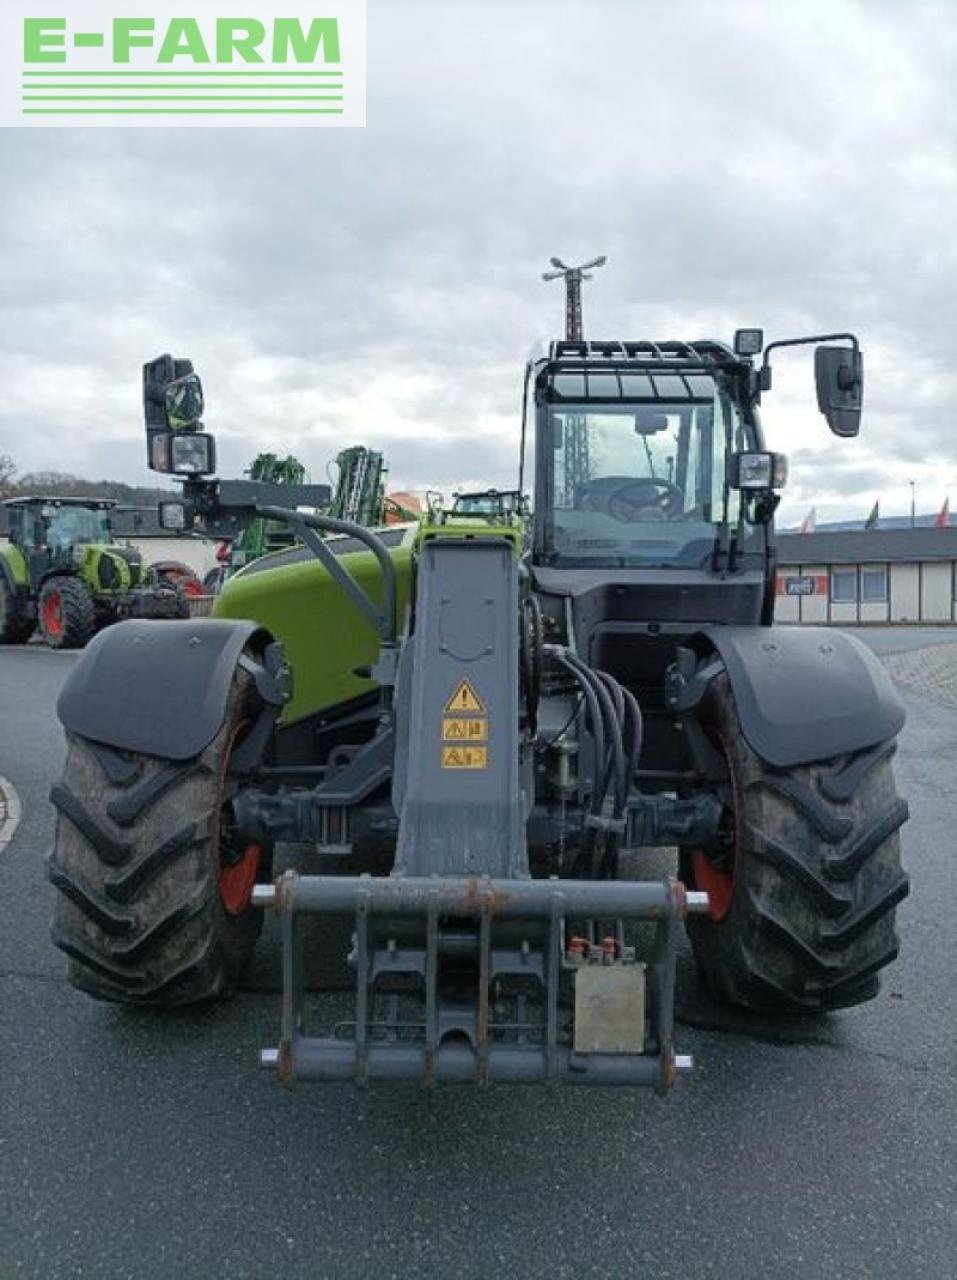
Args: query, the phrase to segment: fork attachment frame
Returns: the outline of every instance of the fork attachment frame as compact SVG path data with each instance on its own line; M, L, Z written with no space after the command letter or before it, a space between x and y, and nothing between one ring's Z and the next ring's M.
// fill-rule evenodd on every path
M281 920L283 989L279 1048L262 1050L261 1064L277 1070L280 1081L420 1079L427 1083L540 1083L651 1086L664 1093L693 1062L673 1049L673 1020L678 926L687 910L707 910L706 894L689 895L677 880L635 883L549 879L520 881L472 877L300 876L290 870L271 885L256 887L254 902L275 909ZM623 945L626 924L651 925L652 941L647 948L645 1025L638 1029L642 1052L575 1052L567 1006L559 998L581 968L635 969L634 949ZM353 916L356 983L353 1018L322 1038L305 1031L300 924L306 914ZM613 937L596 946L568 933L573 921L594 937L596 922L611 922ZM493 993L517 979L524 992L502 1001ZM417 1007L411 1020L399 1012L403 998ZM381 990L397 980L409 988L404 995ZM517 1014L503 1018L501 1009L515 1007ZM375 1005L385 1003L386 1015L378 1017Z

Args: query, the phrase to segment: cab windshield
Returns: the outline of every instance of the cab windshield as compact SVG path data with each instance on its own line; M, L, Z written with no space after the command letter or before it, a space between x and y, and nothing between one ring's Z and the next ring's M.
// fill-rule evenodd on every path
M752 433L729 397L708 380L711 394L680 401L556 404L547 406L547 428L552 453L550 510L545 529L545 555L552 563L703 566L722 527L739 521L738 493L726 484L727 459L732 451L750 448Z
M46 544L52 552L66 550L76 544L110 542L109 515L107 509L92 509L76 506L58 506L50 504L43 508L43 518L46 531Z

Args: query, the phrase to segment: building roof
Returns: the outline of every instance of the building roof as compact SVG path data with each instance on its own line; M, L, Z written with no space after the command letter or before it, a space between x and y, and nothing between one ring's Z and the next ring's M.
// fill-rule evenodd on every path
M2 500L2 505L6 507L16 507L44 503L58 505L67 505L101 509L116 507L116 500L96 497L87 497L52 495L26 495Z
M957 560L957 526L945 528L923 527L896 529L848 530L801 534L797 533L779 534L777 538L778 562L783 565L846 564Z

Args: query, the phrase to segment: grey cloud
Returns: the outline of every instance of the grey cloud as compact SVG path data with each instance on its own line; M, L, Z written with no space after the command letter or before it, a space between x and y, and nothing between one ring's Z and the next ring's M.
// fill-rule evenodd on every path
M559 329L561 293L537 278L549 255L610 254L586 296L586 323L594 336L728 336L737 324L763 324L770 337L837 327L858 329L867 353L866 423L851 466L829 470L836 501L869 505L877 476L902 484L893 466L929 462L957 480L951 347L956 326L952 224L957 203L953 100L944 35L954 27L950 5L634 2L489 4L372 0L369 12L369 126L365 131L7 131L0 144L8 180L0 213L5 284L0 322L15 394L0 405L0 442L26 470L61 463L80 471L92 447L100 469L143 482L138 365L164 348L192 355L205 376L224 469L240 467L261 444L301 451L315 475L342 444L361 439L387 451L396 483L506 482L514 472L522 364L534 337ZM794 449L798 417L815 418L809 361L783 366L765 410L769 432ZM816 473L802 461L792 501L803 501Z

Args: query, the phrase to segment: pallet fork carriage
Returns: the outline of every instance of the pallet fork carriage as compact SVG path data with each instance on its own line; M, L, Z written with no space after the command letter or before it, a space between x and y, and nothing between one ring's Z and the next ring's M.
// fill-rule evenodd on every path
M676 1054L673 1040L675 975L679 926L688 911L707 911L707 895L687 892L678 881L619 884L567 880L523 881L452 877L358 877L302 876L289 871L275 884L255 889L254 903L274 909L281 920L283 960L282 1026L279 1047L261 1051L261 1065L276 1070L281 1081L353 1079L359 1084L378 1079L489 1084L495 1082L648 1085L663 1093L694 1063L689 1055ZM353 1033L322 1038L304 1034L300 922L302 915L345 913L355 919L356 1010L353 1022L337 1029ZM616 996L624 990L617 1017L604 1018L605 1052L589 1045L578 1052L568 1034L569 1013L560 1003L562 981L584 974L593 981L583 1000L614 1010ZM623 944L625 923L648 922L654 935L648 954L649 1035L642 1052L621 1052L617 1042L634 1034L627 997L637 991L643 1004L644 969ZM534 1022L505 1017L495 1009L490 992L500 978L525 977L538 989L541 1019ZM420 1021L403 1021L397 995L379 999L392 1007L384 1017L374 1017L376 978L383 974L408 976L422 985L424 1015ZM455 953L475 958L471 998L452 1008L439 1000L438 977L442 956ZM616 917L615 956L609 965L608 946L597 945L593 962L568 929L572 918ZM418 924L410 946L396 947L389 926L412 920ZM493 945L493 926L511 926L512 944Z
M75 985L99 998L164 1006L209 1000L236 990L266 912L275 912L281 936L283 984L279 1039L260 1058L283 1081L322 1080L645 1085L665 1092L692 1063L674 1044L677 931L685 924L702 978L713 996L761 1014L821 1014L870 999L897 949L893 912L908 890L898 835L908 809L895 791L891 762L904 711L883 667L853 636L773 626L773 519L785 461L765 448L757 407L770 382L768 351L758 330L742 330L731 348L716 342L557 342L526 370L523 426L535 415L535 500L531 509L430 513L413 528L383 530L272 506L268 485L211 479L213 440L200 432L201 388L189 362L163 357L145 370L149 455L153 466L188 459L192 469L169 525L221 536L254 518L286 522L300 546L255 560L227 581L210 620L123 623L96 637L68 678L58 708L70 742L65 773L52 795L60 816L49 872L59 891L54 929ZM309 994L303 930L351 920L352 1007L333 1025ZM835 433L854 434L860 412L862 362L855 338L816 353L818 402ZM678 849L678 879L635 879L648 849ZM308 849L308 873L273 873L273 852L285 841ZM373 845L389 862L371 875L363 853Z

